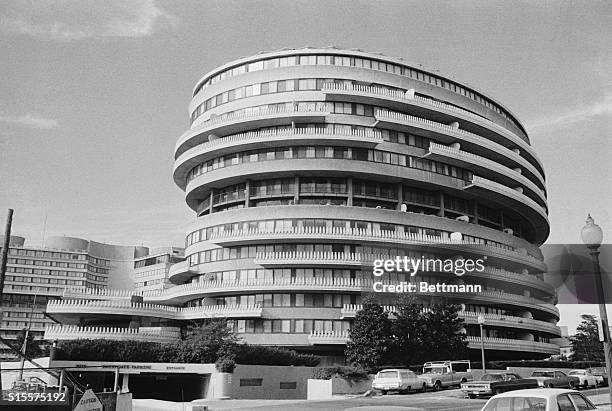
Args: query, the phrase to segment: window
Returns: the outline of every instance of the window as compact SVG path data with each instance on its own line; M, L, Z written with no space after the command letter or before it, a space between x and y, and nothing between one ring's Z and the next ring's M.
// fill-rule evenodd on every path
M558 410L561 411L575 411L573 404L570 399L568 395L564 394L562 395L557 396L557 400Z
M592 403L582 396L582 394L576 393L571 393L569 394L579 411L588 410L593 410L597 408L592 404Z
M297 389L297 382L280 382L280 389Z
M263 380L262 378L248 378L242 379L241 377L240 382L240 386L262 386Z

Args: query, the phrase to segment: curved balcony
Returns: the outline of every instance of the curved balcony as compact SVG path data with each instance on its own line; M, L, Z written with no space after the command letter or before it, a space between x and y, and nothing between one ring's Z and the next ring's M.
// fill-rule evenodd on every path
M291 279L269 280L262 279L227 281L205 281L180 285L161 291L152 291L144 294L145 300L150 303L159 302L181 304L193 299L206 296L210 297L229 294L264 293L289 291L298 292L324 292L331 293L336 292L351 293L372 292L374 281L369 279L327 278L295 278ZM531 297L496 291L483 291L471 293L444 294L465 302L486 302L499 305L503 304L526 309L537 310L559 318L559 312L557 308L548 302ZM417 294L435 296L439 294L426 292Z
M444 174L412 167L369 161L350 159L320 158L298 158L296 159L279 159L237 164L212 170L194 177L186 186L186 202L192 209L196 210L200 201L209 197L211 188L219 188L241 183L248 179L255 180L272 176L279 178L287 178L299 175L317 177L327 176L340 177L352 177L356 179L371 179L388 182L425 183L431 185L432 189L436 188L459 192L469 183L469 179Z
M323 85L322 91L326 94L327 100L336 101L350 101L364 104L383 105L393 110L401 110L409 106L417 110L417 114L431 112L444 113L449 120L454 121L458 119L468 122L490 136L496 143L503 144L504 140L508 140L525 150L542 170L542 164L534 153L533 148L520 137L511 131L483 117L458 107L408 93L385 88L353 84L353 85L327 83ZM357 96L352 100L350 96Z
M224 295L229 293L240 294L251 292L276 292L286 290L306 292L312 291L319 292L359 292L372 287L372 282L359 279L294 278L295 279L263 280L264 279L225 281L207 281L180 285L161 291L145 293L144 298L150 302L171 302L178 304L202 296Z
M164 343L170 343L180 339L180 331L176 328L146 327L134 328L96 327L65 326L63 325L53 325L48 327L45 331L44 340L52 340L99 339L127 341L127 340L136 341L142 341Z
M482 313L466 311L459 311L458 314L467 324L478 324L477 320L479 315L483 315L487 325L510 328L517 328L529 330L535 330L549 333L558 336L562 333L557 325L549 322L527 318L505 315L501 315L489 313ZM341 310L341 319L352 318L356 316L357 312L363 310L363 305L359 304L346 304ZM381 306L387 312L392 313L397 311L397 307L393 306Z
M363 243L381 242L393 244L420 246L427 248L434 247L453 252L464 252L472 254L482 254L503 260L526 265L541 271L546 271L546 265L540 260L524 252L511 250L492 244L479 244L465 240L454 241L441 237L389 231L375 231L353 228L294 227L290 229L276 230L262 230L256 229L245 231L234 231L222 232L212 235L209 241L218 245L231 246L251 241L288 242L286 241L332 239L340 242L345 241ZM262 265L276 263L272 262L266 263L267 259L283 259L292 258L292 256L280 257L275 254L267 257L257 257L255 262ZM309 259L324 258L325 260L341 258L337 256L318 256L308 257L295 255L296 259ZM383 255L364 261L362 257L358 257L360 264L371 263L376 258L385 258ZM355 257L349 257L347 261L353 262Z
M547 354L559 354L560 350L558 345L550 343L522 340L498 338L494 338L484 337L484 346L486 350L515 351L520 351ZM471 336L467 336L468 348L473 349L481 349L481 341L480 337Z
M308 343L311 345L342 345L346 344L349 339L349 331L313 331L308 337Z
M324 128L290 128L277 130L254 131L232 135L208 141L190 149L181 154L175 161L173 173L175 183L184 190L187 184L185 176L194 166L215 156L223 155L233 151L237 147L243 150L265 147L269 144L278 142L294 144L294 145L312 143L313 140L318 140L322 143L333 144L340 142L350 142L351 146L371 147L383 142L382 133L372 130L357 130L345 131L341 129L335 130Z
M238 305L216 306L178 307L163 305L143 303L132 303L128 301L101 301L79 300L55 300L47 303L47 313L55 318L81 316L85 313L92 315L110 315L133 316L162 318L176 320L188 320L210 318L256 318L261 317L262 309L261 305Z
M178 140L175 146L175 160L187 150L209 140L210 135L220 135L237 134L245 129L257 127L267 127L290 124L291 121L298 120L302 122L324 122L325 117L331 113L326 108L318 109L303 108L298 105L293 105L289 108L283 105L277 108L270 108L254 110L250 112L237 114L233 113L223 114L207 120L195 129L191 129L182 135Z
M501 163L507 163L509 159L517 166L529 171L532 174L544 185L544 179L542 175L531 163L514 151L504 146L472 133L452 127L448 125L405 114L387 111L388 110L376 110L375 115L376 122L372 125L381 127L401 130L405 128L418 130L424 133L425 137L430 137L445 144L450 144L459 141L468 148L472 153L486 153L487 157L497 160Z
M538 242L543 242L548 236L550 230L550 226L546 209L527 196L516 190L484 178L474 175L471 183L465 186L464 190L480 195L485 198L490 198L500 204L510 204L513 209L524 210L523 214L534 226Z
M514 170L489 159L455 148L431 142L428 153L423 157L430 159L465 168L476 173L495 173L497 177L505 184L515 185L518 184L524 185L530 192L535 197L545 205L547 200L543 190L522 174Z
M62 299L77 299L100 300L130 300L135 295L141 295L141 293L135 291L124 289L103 289L81 288L65 288L62 295Z
M183 262L176 263L170 266L167 277L171 278L179 276L180 277L196 275L197 273L191 271L188 261L181 261Z

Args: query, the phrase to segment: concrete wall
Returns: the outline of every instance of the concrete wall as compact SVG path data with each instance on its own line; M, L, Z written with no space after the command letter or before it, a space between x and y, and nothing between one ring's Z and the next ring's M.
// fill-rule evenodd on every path
M237 365L232 377L232 386L231 397L239 399L307 399L307 381L312 375L314 368L310 367L276 366L242 365ZM261 378L261 386L248 386L244 384L258 383Z
M324 380L308 379L307 384L308 389L307 398L310 400L331 399L333 395L352 394L356 394L363 393L371 389L371 387L373 376L371 376L366 380L354 383L352 383L341 378L332 378L328 380Z

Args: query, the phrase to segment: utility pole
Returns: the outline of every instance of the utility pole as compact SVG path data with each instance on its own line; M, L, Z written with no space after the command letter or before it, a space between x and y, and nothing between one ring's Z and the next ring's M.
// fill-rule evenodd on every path
M14 209L8 209L7 219L6 222L4 239L1 256L0 263L0 307L2 304L2 300L5 277L8 255L12 222L12 220ZM0 362L0 394L2 387L2 382L1 378L2 374L1 369L1 360ZM2 319L2 311L0 311L0 324Z
M32 320L34 309L36 302L37 295L38 291L34 295L34 297L30 312L28 326L25 332L24 340L21 349L22 355L20 361L20 367L18 376L18 380L23 380L23 374L27 349L28 340L31 328Z

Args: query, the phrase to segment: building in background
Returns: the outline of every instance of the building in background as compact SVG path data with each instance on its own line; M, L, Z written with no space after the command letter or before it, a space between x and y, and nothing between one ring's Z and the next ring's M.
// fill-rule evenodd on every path
M36 340L42 340L46 327L55 322L44 313L48 302L61 299L65 291L116 289L136 290L137 274L146 271L135 267L141 261L147 261L149 251L148 247L111 245L72 237L51 237L46 240L44 246L26 246L24 237L11 236L2 302L2 311L0 336L12 342L22 330L29 327ZM163 270L171 262L178 262L183 249L172 248L158 251L152 258L160 260L153 267L158 270ZM15 357L6 346L1 345L0 357L5 358ZM157 273L149 275L156 280L164 275Z
M117 291L67 294L72 300L50 305L48 310L67 325L49 330L48 338L105 335L109 328L86 329L81 326L118 327L115 338L131 338L137 328L140 338L165 327L168 340L186 320L222 316L247 343L282 346L319 354L330 362L342 362L348 331L365 294L373 290L372 260L403 256L447 259L486 258L486 270L457 276L441 272L420 273L411 281L482 286L484 292L456 294L423 293L418 296L424 306L444 300L460 304L470 347L476 357L480 348L479 313L485 317L485 345L489 359L516 358L541 358L559 353L559 347L549 341L560 336L555 290L542 279L546 269L539 247L549 235L544 171L523 126L506 107L475 88L401 60L353 50L306 48L265 53L233 61L209 72L196 84L189 107L191 126L176 142L173 179L185 193L185 201L198 217L186 235L186 261L170 266L168 280L176 286L139 294ZM380 279L389 285L412 280L403 273L392 273ZM381 304L394 304L395 293L378 293ZM77 312L96 313L88 318L78 318ZM137 326L132 316L141 315Z

